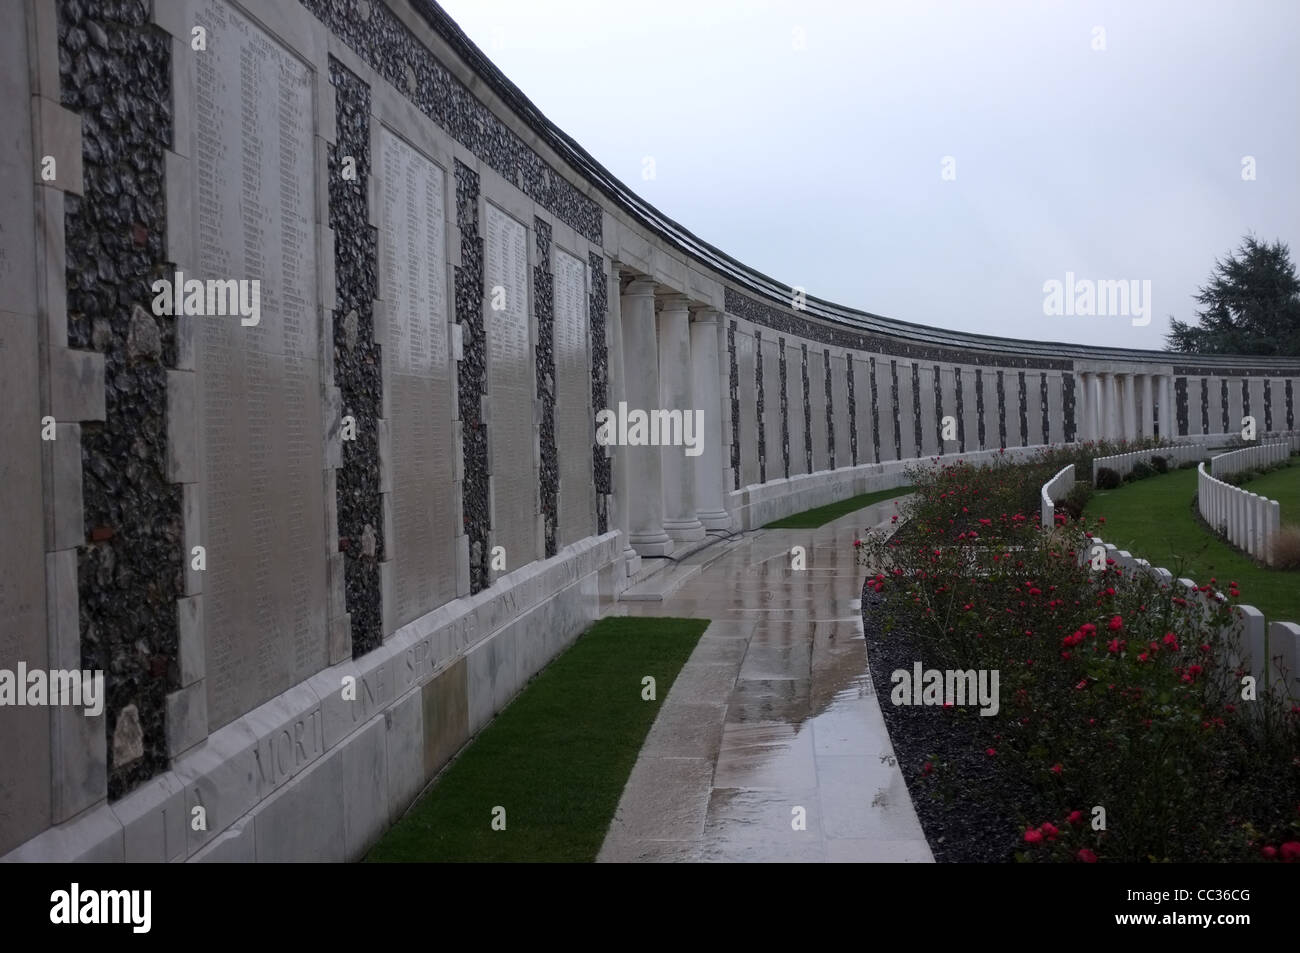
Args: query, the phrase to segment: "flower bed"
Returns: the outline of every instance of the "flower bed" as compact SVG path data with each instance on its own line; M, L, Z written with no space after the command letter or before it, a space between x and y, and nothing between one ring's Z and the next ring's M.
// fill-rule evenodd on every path
M859 544L860 560L874 568L864 589L863 612L874 681L898 756L931 845L940 859L1019 859L1029 861L1204 861L1300 859L1300 711L1268 696L1245 700L1234 661L1240 652L1230 635L1231 602L1181 595L1154 576L1128 571L1112 559L1095 571L1088 559L1091 534L1084 523L1064 523L1045 531L1035 518L1040 485L1064 465L1059 451L1027 465L974 468L959 462L913 473L915 494L905 506L906 531L887 539L870 535ZM1000 672L1000 708L990 718L965 705L892 705L891 673L917 662L928 668Z

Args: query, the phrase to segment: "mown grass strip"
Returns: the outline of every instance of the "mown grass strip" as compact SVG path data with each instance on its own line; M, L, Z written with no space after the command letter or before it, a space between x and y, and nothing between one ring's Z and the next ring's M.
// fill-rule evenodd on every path
M367 862L586 862L595 860L635 760L665 696L708 624L707 620L666 618L623 617L602 619L543 671L469 745L425 796L368 854ZM642 679L647 675L656 679L656 701L642 700ZM505 807L505 830L493 830L493 808Z
M1243 484L1243 489L1279 502L1282 523L1300 523L1300 462L1293 458L1286 467L1265 474Z
M864 508L874 503L900 496L911 492L913 488L908 485L860 495L841 501L794 514L768 524L763 528L774 529L800 529L817 528L840 517Z
M1088 518L1104 517L1106 522L1097 531L1103 539L1153 564L1203 584L1216 577L1219 589L1226 591L1229 580L1240 584L1240 602L1260 609L1270 621L1300 621L1300 572L1265 569L1209 532L1197 519L1194 510L1197 484L1196 469L1182 469L1124 485L1113 491L1097 491L1085 509ZM1260 478L1247 484L1252 493L1267 478Z

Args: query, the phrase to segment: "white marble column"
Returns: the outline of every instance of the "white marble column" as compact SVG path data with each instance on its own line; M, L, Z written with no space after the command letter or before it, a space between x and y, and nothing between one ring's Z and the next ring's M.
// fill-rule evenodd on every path
M1159 376L1159 412L1160 434L1163 439L1171 439L1178 435L1178 429L1172 389L1172 380L1170 375L1163 374Z
M1075 407L1075 439L1079 442L1084 442L1092 439L1091 412L1092 403L1091 396L1091 374L1087 372L1076 372L1077 381Z
M1153 393L1152 378L1150 374L1144 374L1140 376L1141 400L1142 405L1141 414L1140 436L1144 438L1154 438L1154 422Z
M1113 375L1101 371L1098 375L1099 385L1099 438L1107 440L1113 439L1115 435L1114 422L1115 413L1114 384Z
M626 386L621 309L620 266L615 261L610 269L608 298L609 304L608 318L610 327L609 366L610 385L608 392L612 410L617 411L620 402L626 402ZM627 575L634 575L640 568L640 557L630 542L630 504L631 481L627 448L611 445L608 451L612 457L612 474L616 524L623 536L623 557Z
M1104 438L1105 428L1104 405L1104 398L1101 375L1096 372L1090 372L1089 377L1089 418L1090 436L1093 441L1098 441Z
M1092 407L1094 440L1100 440L1106 438L1106 399L1103 379L1101 374L1095 372L1091 375L1092 381L1094 398Z
M1135 387L1136 379L1134 374L1130 373L1119 375L1122 392L1122 399L1121 403L1122 413L1121 420L1122 434L1125 439L1131 441L1136 439L1137 435L1136 392Z
M654 310L655 284L652 279L641 277L629 284L621 299L622 350L624 357L625 384L624 389L628 412L636 410L648 413L659 408L659 382L658 337ZM673 551L673 542L664 529L661 454L658 446L642 445L622 447L622 454L627 464L630 544L642 556L665 556Z
M720 313L712 308L696 311L690 326L690 344L693 394L697 408L704 418L696 423L702 451L694 458L696 514L706 530L729 530L732 518L725 508L724 470L722 432L722 381L718 372L722 323Z
M685 295L671 294L664 298L658 321L658 353L660 392L659 407L666 411L680 416L684 428L686 412L698 409L692 394L692 369L689 322L689 300ZM686 448L681 442L670 442L670 435L661 433L660 439L666 444L660 448L662 460L664 529L673 540L687 542L703 539L706 532L696 513L694 460L686 455Z

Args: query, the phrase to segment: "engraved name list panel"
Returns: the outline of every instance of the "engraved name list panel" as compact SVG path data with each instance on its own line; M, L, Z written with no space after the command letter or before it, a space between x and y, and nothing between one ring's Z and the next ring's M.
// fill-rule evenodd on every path
M202 576L209 727L213 731L327 665L324 466L314 201L313 72L257 25L222 0L204 0L195 6L195 23L206 27L208 51L188 58L194 97L190 129L176 132L191 135L196 229L194 270L199 278L259 281L261 322L244 327L237 316L195 316L201 482L205 501L200 526L208 564Z

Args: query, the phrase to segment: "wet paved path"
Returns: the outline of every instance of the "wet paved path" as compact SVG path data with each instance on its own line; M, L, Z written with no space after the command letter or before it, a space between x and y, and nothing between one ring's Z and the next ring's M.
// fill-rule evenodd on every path
M864 571L854 565L853 536L889 518L894 504L889 500L814 530L761 530L699 572L661 603L618 603L617 614L703 617L713 620L668 695L636 763L599 856L600 861L932 861L893 753L868 670L858 604ZM807 570L791 571L790 549L797 544L807 549ZM802 807L807 829L793 829Z

